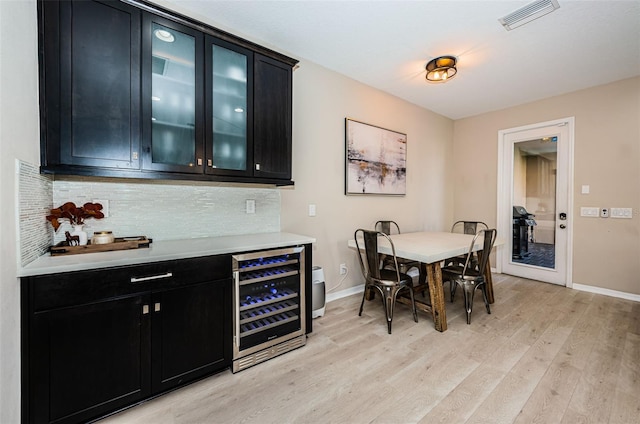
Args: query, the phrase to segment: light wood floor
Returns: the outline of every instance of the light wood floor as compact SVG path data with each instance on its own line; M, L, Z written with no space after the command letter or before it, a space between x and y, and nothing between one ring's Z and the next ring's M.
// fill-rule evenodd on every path
M548 284L502 275L494 275L496 302L488 316L478 292L470 326L466 324L460 294L453 305L447 302L449 331L437 333L429 316L419 312L419 322L414 324L408 307L397 305L392 335L387 334L383 310L379 300L366 303L363 317L358 317L359 295L328 303L325 316L314 320L314 330L304 347L236 374L226 371L103 420L102 424L123 423L523 423L640 423L640 303L582 292Z

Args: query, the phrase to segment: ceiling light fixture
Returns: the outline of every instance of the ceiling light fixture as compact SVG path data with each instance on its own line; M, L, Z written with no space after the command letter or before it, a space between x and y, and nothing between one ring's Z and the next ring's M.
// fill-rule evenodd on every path
M499 19L499 21L505 29L509 31L525 24L554 11L560 7L557 0L536 0L513 12Z
M169 31L162 29L157 29L153 32L155 36L162 41L167 42L174 42L175 38Z
M426 68L427 73L425 78L429 81L434 82L445 82L455 76L457 72L456 64L458 60L453 56L442 56L431 60L427 63Z

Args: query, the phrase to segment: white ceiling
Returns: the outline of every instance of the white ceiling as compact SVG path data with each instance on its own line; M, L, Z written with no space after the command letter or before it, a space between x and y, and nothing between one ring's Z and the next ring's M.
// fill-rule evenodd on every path
M511 31L505 30L497 20L531 1L433 1L429 0L363 1L320 1L304 0L268 1L159 0L163 4L201 20L205 17L208 23L298 59L308 60L453 119L467 117L630 77L640 75L640 1L612 1L559 0L560 9ZM441 55L455 55L458 59L458 75L444 84L426 83L424 68L428 60Z

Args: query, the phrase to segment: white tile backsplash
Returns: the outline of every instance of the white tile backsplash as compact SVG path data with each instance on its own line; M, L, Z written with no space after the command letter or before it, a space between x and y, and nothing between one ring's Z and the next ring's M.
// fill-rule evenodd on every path
M144 235L157 240L164 240L271 232L280 231L280 194L277 188L223 186L194 182L142 181L131 182L119 180L74 178L53 181L53 204L58 206L68 201L83 204L97 199L109 201L109 216L99 220L91 219L86 221L85 229L90 236L95 231L110 230L116 237ZM247 198L255 200L256 210L254 214L246 214L245 207ZM65 228L61 228L55 236L55 242L63 240Z
M50 176L39 174L38 167L21 161L17 161L18 181L18 236L20 265L24 266L36 259L47 251L52 242L52 226L45 220L52 207L53 182Z
M26 265L48 251L49 246L65 239L64 232L72 228L65 222L56 233L46 219L50 209L71 201L78 205L99 200L109 200L109 216L101 220L90 219L86 221L85 229L90 237L94 231L110 230L117 237L144 235L156 240L166 240L273 232L280 231L280 193L278 189L270 186L221 185L217 183L143 180L102 179L83 177L52 177L40 174L37 166L18 161L19 183L18 189L20 257L21 265ZM255 213L246 214L246 203L248 199L255 200Z

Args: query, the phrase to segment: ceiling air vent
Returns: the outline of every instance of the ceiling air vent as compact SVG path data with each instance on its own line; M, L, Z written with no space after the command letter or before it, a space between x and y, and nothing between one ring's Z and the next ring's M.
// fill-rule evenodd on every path
M537 0L499 19L499 22L504 26L506 30L511 30L516 28L554 11L560 7L557 0Z

